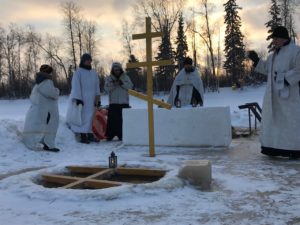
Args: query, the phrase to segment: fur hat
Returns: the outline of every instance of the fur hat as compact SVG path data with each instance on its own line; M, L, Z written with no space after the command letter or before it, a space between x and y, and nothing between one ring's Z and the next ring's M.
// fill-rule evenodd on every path
M290 39L288 31L284 26L279 26L275 28L271 36L273 38L279 38L286 39Z
M51 74L53 70L54 69L50 66L46 64L42 64L44 65L41 65L40 70L40 72L45 72L43 73Z
M183 65L192 65L193 64L193 60L189 57L186 57L183 62Z

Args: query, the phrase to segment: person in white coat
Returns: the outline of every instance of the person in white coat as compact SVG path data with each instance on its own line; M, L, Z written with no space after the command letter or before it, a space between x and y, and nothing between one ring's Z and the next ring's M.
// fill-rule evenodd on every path
M96 107L100 105L100 83L98 75L95 70L91 67L92 58L89 54L85 53L81 57L79 68L75 72L72 78L72 87L70 97L70 102L74 101L77 105L82 104L82 112L81 117L82 123L80 126L73 124L69 124L72 131L80 134L80 142L83 143L88 144L91 142L99 142L99 140L94 137L92 130L92 124Z
M294 158L300 158L300 72L300 47L296 45L291 41L287 30L285 27L280 26L275 28L272 34L273 45L275 47L272 53L268 56L267 60L260 59L255 51L249 51L248 56L254 63L255 71L264 74L268 76L267 86L263 101L262 115L261 140L261 153L271 156L280 156Z
M120 141L122 139L122 125L123 121L122 116L122 110L125 108L129 108L129 98L128 89L132 89L133 85L129 77L123 70L122 65L118 62L114 62L111 69L111 73L106 79L104 88L108 92L109 96L109 102L108 117L106 135L108 141L112 140L116 135Z
M204 92L203 83L201 79L200 73L197 68L192 66L193 62L191 58L187 57L183 62L184 67L179 73L176 77L171 88L169 97L167 101L170 104L174 106L179 107L191 105L195 107L198 105L203 106L204 98Z
M26 115L23 133L22 134L22 138L24 143L28 148L33 149L37 149L40 144L43 144L43 149L49 151L57 152L60 150L55 147L55 140L59 122L58 99L59 95L59 91L54 85L51 74L53 70L49 65L44 64L40 68L40 72L36 74L36 82L31 93L30 99L31 105Z

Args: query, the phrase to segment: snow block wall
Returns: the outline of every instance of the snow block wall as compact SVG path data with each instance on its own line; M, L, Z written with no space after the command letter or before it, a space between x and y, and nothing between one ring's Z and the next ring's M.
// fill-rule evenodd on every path
M228 147L232 141L231 126L230 107L199 107L197 108L173 108L170 110L159 108L154 110L155 145L162 146L183 146L192 147L196 146L203 147ZM123 144L128 145L148 145L148 122L147 109L123 109Z

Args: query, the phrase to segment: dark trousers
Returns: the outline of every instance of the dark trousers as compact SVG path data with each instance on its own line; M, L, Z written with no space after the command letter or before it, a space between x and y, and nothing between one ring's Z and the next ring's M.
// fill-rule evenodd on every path
M107 139L110 140L116 136L121 140L122 140L122 125L123 121L122 116L122 112L123 108L129 108L129 105L127 104L110 104L109 106L108 113L108 117L106 135Z
M262 146L261 149L261 153L269 156L275 156L290 157L299 158L300 156L300 150L298 151L279 149L267 147Z

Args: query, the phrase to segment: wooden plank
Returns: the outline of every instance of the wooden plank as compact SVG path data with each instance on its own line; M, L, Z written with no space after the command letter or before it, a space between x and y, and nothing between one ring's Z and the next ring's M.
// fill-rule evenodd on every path
M126 64L126 68L136 68L143 67L147 67L148 63L146 62L134 62L132 63L128 63Z
M99 172L107 169L107 167L100 167L84 166L67 166L66 168L72 172L77 173L87 174L91 174L98 173Z
M78 188L84 186L84 182L87 180L84 178L82 178L74 182L68 184L62 187L63 188L67 189L72 188Z
M154 62L154 66L163 66L172 65L173 63L173 61L171 60L162 60Z
M130 89L128 90L128 94L129 94L133 96L144 100L147 101L148 99L147 95L144 94ZM153 99L153 103L167 109L171 109L172 107L172 105L157 99Z
M78 179L78 180L72 183L66 184L68 185L66 185L62 187L67 189L71 188L78 188L84 186L87 181L90 181L94 179L92 178L97 178L104 177L106 174L106 176L112 173L114 173L114 170L112 169L106 169L104 170L99 172L95 174L93 174L87 177ZM96 179L95 181L97 181Z
M166 173L166 171L162 170L151 169L141 168L122 168L120 167L116 169L116 173L120 174L121 175L135 175L146 176L163 177Z
M74 177L67 176L61 175L44 174L42 174L42 176L45 181L59 184L64 184L62 185L68 184L74 182L75 182L80 179L82 178Z
M115 169L108 169L101 171L97 173L91 175L85 178L88 179L105 178L115 173Z
M84 184L85 187L90 188L96 189L107 188L119 186L123 185L122 184L121 182L110 181L104 180L96 180L88 179L90 180L86 180Z
M128 63L126 64L126 68L133 68L146 67L151 66L149 67L156 66L164 66L171 65L174 63L170 60L161 60L159 61L143 62L138 62Z
M132 37L133 40L142 39L144 39L148 37L154 38L155 37L160 37L162 36L162 32L151 32L153 33L148 34L150 33L133 34Z

